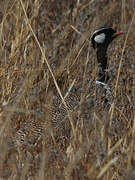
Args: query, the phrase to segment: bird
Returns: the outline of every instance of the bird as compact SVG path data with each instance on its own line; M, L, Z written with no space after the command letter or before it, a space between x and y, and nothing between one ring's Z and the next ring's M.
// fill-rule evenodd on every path
M103 83L103 82L107 82L109 78L107 74L106 76L107 62L107 49L110 43L117 37L122 34L123 34L123 31L117 31L115 30L111 27L103 27L99 29L94 31L94 32L91 37L91 42L94 49L98 51L96 51L97 55L97 60L99 65L99 69L98 80Z
M92 34L91 41L94 49L97 49L97 59L102 71L100 72L99 77L100 81L103 82L105 81L105 71L107 67L107 53L106 55L107 48L111 41L116 37L123 33L120 31L116 31L111 28L99 28L101 29L97 30ZM35 147L38 143L39 140L42 139L43 134L45 131L45 124L46 122L41 122L38 118L37 120L32 118L21 126L17 131L15 135L14 140L15 147L24 147L31 148ZM54 130L55 128L57 133L57 128L61 133L65 134L65 130L66 128L68 132L68 118L67 111L60 97L57 92L58 91L49 93L52 95L48 95L48 103L44 106L46 107L47 105L47 110L49 115L48 118L49 119L47 122L51 122L53 128ZM77 113L77 108L79 108L79 106L81 98L82 90L81 85L75 85L77 86L73 87L65 98L65 101L67 105L68 111L75 114L75 110ZM52 98L52 102L50 104L50 97ZM77 117L73 119L77 120Z

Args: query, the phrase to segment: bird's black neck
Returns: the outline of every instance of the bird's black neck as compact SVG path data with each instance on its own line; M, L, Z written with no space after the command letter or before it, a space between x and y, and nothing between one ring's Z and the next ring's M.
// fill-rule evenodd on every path
M104 82L108 80L108 76L107 78L105 70L107 67L107 47L99 47L97 50L97 58L99 66L99 70L98 79L99 80L102 82Z

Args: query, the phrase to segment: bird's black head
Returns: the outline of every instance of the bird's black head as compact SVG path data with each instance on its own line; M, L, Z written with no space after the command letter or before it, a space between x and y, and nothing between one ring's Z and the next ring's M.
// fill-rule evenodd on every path
M124 32L120 31L117 31L113 29L110 27L104 27L102 28L101 28L97 30L92 34L91 39L92 45L94 49L96 48L103 47L107 48L108 46L112 41L114 39L118 36Z

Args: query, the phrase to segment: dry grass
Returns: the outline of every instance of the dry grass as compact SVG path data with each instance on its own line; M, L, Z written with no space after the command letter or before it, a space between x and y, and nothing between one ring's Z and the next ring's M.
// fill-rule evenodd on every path
M96 179L111 180L130 180L135 179L135 117L134 113L135 97L135 35L134 31L135 27L135 4L133 0L127 1L102 1L84 0L80 1L52 0L45 1L41 0L26 1L6 0L1 2L0 17L0 79L0 96L1 100L0 109L0 175L1 179L30 179L34 180L41 179L67 179L88 179L92 180ZM125 30L126 34L120 37L111 44L108 50L108 71L111 77L110 82L112 94L110 101L110 107L104 107L104 93L96 86L95 82L97 75L97 66L95 53L91 47L89 41L92 31L101 26L111 26L115 28Z

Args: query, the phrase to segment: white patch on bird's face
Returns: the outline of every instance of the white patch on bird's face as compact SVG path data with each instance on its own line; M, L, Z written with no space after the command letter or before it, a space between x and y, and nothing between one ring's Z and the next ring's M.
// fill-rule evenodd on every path
M95 39L95 42L99 43L103 43L105 39L105 36L107 36L103 33L100 34L96 36L95 35L94 41Z

